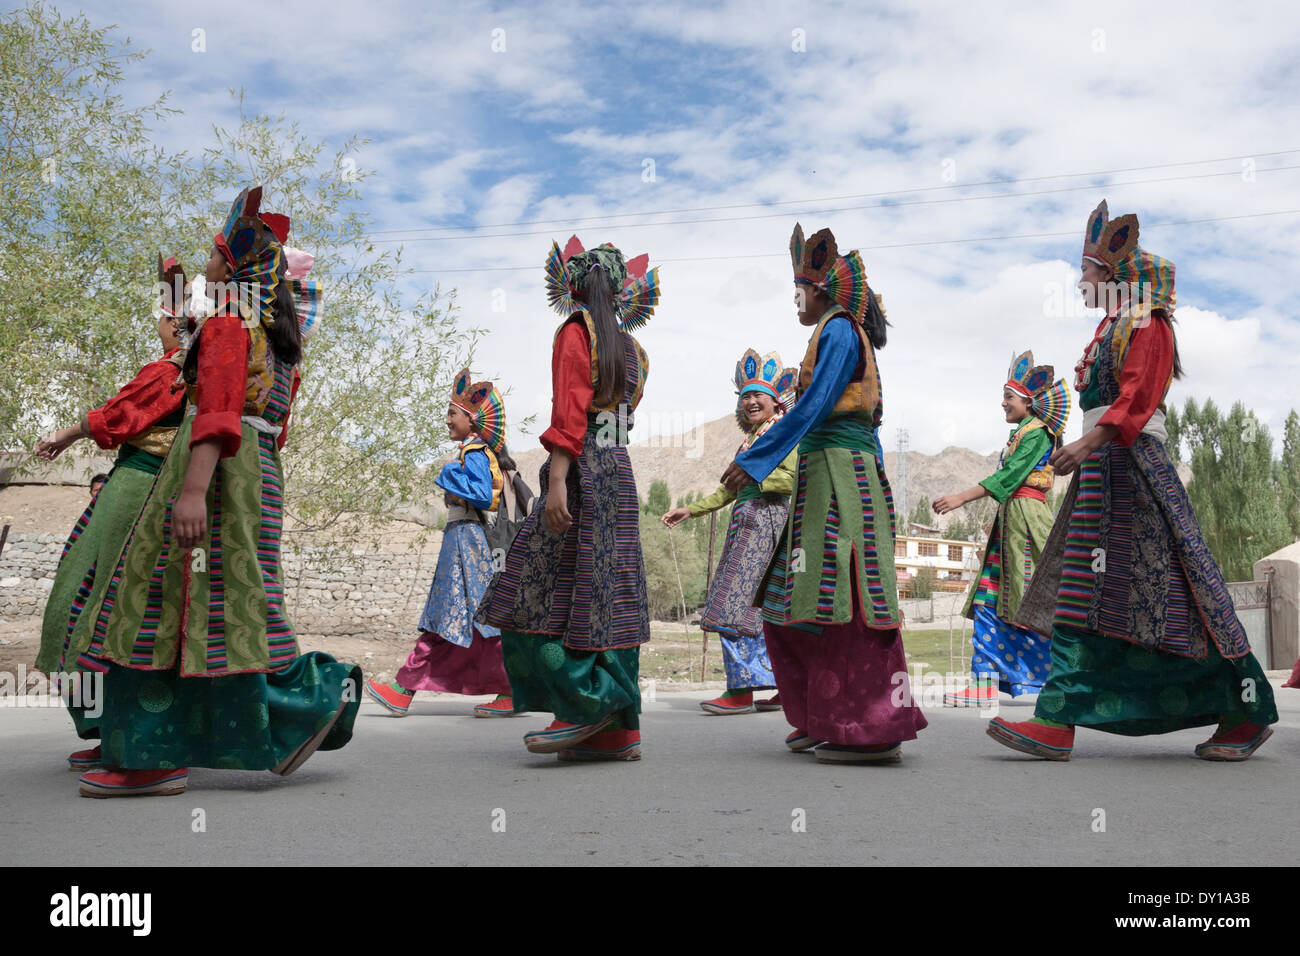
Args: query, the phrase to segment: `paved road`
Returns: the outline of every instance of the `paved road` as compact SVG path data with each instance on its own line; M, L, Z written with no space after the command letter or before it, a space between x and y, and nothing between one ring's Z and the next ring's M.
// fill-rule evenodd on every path
M1300 690L1277 690L1283 719L1257 757L1242 765L1205 763L1190 756L1206 730L1135 740L1082 731L1070 763L1047 763L1021 757L989 740L977 712L929 709L930 726L896 766L828 766L785 750L781 742L787 728L781 713L710 718L696 704L712 692L659 693L644 715L645 759L633 764L567 764L525 752L520 735L545 724L546 718L473 719L467 699L419 696L409 716L394 720L366 701L348 749L316 755L294 776L196 769L181 797L105 800L81 799L63 757L78 746L68 717L58 709L0 709L0 865L288 864L842 864L1293 865L1295 810L1300 770ZM1003 703L1012 720L1029 716L1031 704ZM197 809L204 811L207 832L192 831ZM1093 832L1097 809L1105 810L1105 832ZM803 833L792 828L800 809L807 823Z

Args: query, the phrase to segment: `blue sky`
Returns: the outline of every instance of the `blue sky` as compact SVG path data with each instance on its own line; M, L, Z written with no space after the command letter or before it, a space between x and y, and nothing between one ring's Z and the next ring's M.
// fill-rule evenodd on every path
M545 306L541 268L551 240L609 241L663 265L661 310L639 337L651 355L651 376L638 425L643 436L729 413L733 364L749 346L797 364L808 338L793 316L787 242L796 218L808 233L829 224L844 249L859 247L895 328L879 359L885 394L885 444L906 426L915 450L933 453L952 443L990 452L1006 438L998 402L1010 354L1028 348L1068 380L1095 323L1072 292L1086 216L1103 196L1114 214L1138 213L1146 247L1178 264L1178 332L1188 376L1172 394L1252 405L1277 437L1287 410L1300 406L1300 311L1295 304L1298 214L1162 227L1158 224L1300 209L1300 168L1300 132L1294 104L1300 100L1300 9L1291 4L1133 3L720 4L258 3L234 0L218 7L180 2L88 3L81 7L97 24L115 23L151 56L129 76L127 95L143 101L166 89L185 113L163 133L173 148L202 149L211 126L238 119L226 88L243 86L248 111L283 113L335 149L357 134L372 140L355 158L374 174L365 184L365 207L381 240L403 239L410 284L456 286L464 322L491 328L474 370L508 387L510 417L549 416L549 342L558 318ZM948 240L1058 233L1062 237L953 243ZM735 209L647 216L647 212L720 206ZM410 241L439 226L446 241ZM195 29L204 30L205 52L192 50ZM976 182L1033 179L999 188ZM536 440L513 432L513 448ZM528 234L472 239L479 232Z

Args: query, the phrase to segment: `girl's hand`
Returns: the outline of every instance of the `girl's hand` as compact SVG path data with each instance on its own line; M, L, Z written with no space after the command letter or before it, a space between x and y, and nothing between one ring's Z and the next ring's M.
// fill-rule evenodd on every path
M567 486L563 483L557 484L553 482L549 486L543 518L549 528L557 534L565 534L572 523L572 518L567 508Z
M721 483L731 491L737 492L746 485L754 481L737 462L733 461L721 477Z
M685 507L677 507L664 514L661 520L666 526L670 528L675 526L690 516L689 508Z
M172 514L172 524L173 534L177 544L182 548L188 549L200 545L204 539L207 522L206 496L192 492L182 491L174 504Z
M1087 435L1062 447L1052 454L1049 463L1057 475L1068 475L1077 470L1096 448Z
M69 434L67 429L41 439L36 445L35 452L36 457L46 461L52 461L80 437L78 433Z
M959 494L941 496L933 500L932 504L932 508L934 512L940 515L946 514L963 506L966 502L965 498Z

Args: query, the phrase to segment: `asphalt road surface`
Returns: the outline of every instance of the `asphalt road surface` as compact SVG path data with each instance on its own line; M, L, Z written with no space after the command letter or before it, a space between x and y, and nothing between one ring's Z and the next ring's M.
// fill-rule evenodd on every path
M64 757L81 746L61 708L0 708L0 865L530 864L897 865L1293 865L1295 802L1300 775L1300 693L1274 685L1282 719L1257 755L1241 765L1193 759L1192 747L1211 733L1203 728L1152 738L1123 738L1082 730L1070 763L1036 761L1007 750L985 735L986 719L973 710L926 708L930 724L896 766L834 766L785 750L782 713L720 717L704 715L697 703L716 692L658 693L643 717L644 759L637 763L571 764L524 751L521 734L550 722L544 715L478 720L469 715L475 699L419 695L408 717L392 718L370 701L363 703L352 743L342 751L317 754L288 779L255 772L193 770L184 795L103 800L82 799ZM1030 717L1033 704L1003 700L1001 712L1011 720Z

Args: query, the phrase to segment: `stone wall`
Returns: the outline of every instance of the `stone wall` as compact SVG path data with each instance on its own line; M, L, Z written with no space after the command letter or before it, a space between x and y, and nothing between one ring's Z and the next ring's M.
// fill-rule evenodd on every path
M416 628L434 572L440 536L436 533L430 549L424 551L339 553L317 548L286 547L283 559L287 607L296 630L303 634L341 636L410 633ZM43 613L65 540L60 534L11 533L0 558L0 619L39 618Z

